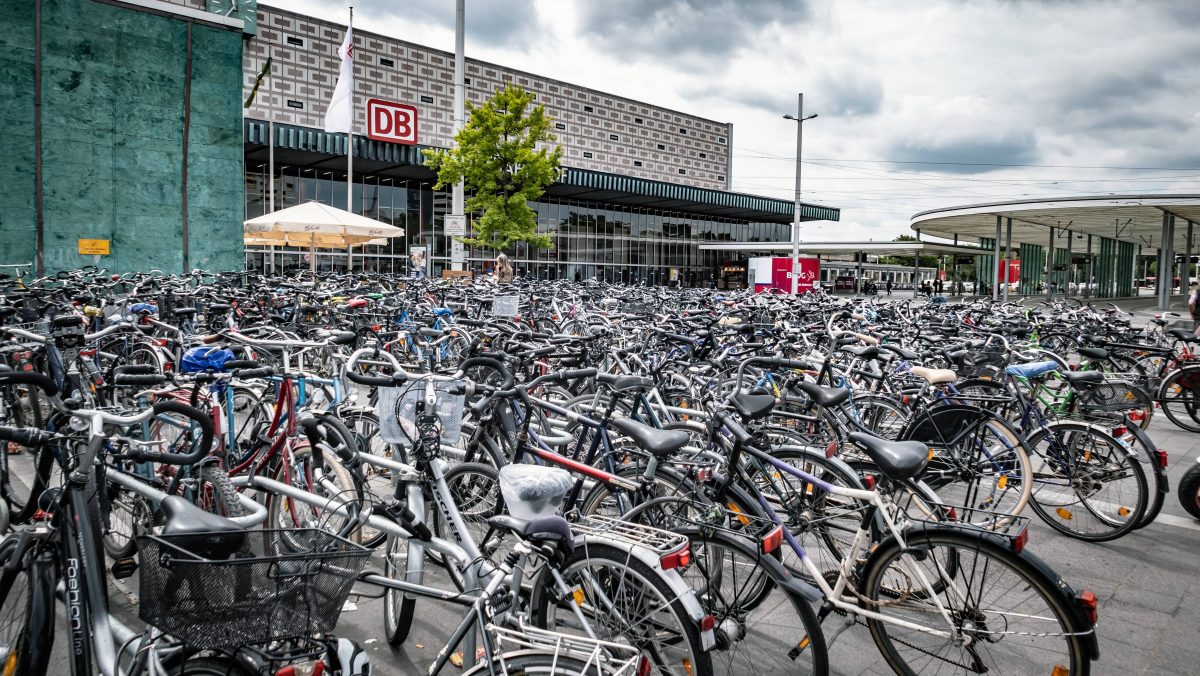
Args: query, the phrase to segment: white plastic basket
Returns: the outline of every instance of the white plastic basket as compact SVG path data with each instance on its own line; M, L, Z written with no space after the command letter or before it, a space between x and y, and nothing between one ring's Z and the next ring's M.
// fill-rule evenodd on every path
M493 316L498 317L514 317L518 315L519 301L519 296L497 296L493 298L492 311Z
M424 400L426 385L425 381L412 381L401 387L378 387L377 412L380 423L379 438L388 443L399 444L406 448L411 447L418 436L415 430L417 403ZM438 382L434 385L436 399L435 412L439 422L441 443L449 445L457 443L461 435L461 425L464 412L465 395L455 394L453 390L461 390L461 382Z

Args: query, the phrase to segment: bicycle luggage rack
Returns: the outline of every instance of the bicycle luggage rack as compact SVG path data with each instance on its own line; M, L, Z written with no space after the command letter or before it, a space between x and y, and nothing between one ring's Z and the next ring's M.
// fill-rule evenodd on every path
M571 524L571 529L575 534L597 536L647 548L662 555L676 551L687 545L689 541L686 536L650 526L628 522L613 518L599 515L586 515Z
M957 505L939 504L942 519L932 518L925 519L909 515L908 529L925 525L941 526L952 525L961 528L1000 536L1015 541L1020 538L1030 522L1030 517L995 512Z
M641 662L641 652L634 646L563 634L523 625L519 630L490 625L487 630L493 635L501 664L501 673L509 673L507 666L504 662L506 653L524 650L553 653L556 657L570 657L585 663L581 674L602 674L606 676L637 676Z

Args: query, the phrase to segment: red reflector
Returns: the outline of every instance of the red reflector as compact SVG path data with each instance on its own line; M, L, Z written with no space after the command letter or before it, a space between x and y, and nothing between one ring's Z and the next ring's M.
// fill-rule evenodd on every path
M87 357L95 356L96 352L95 348L90 350L81 350L79 355Z
M863 481L865 486L867 490L874 490L876 486L877 482L876 475L868 474L863 477Z
M712 631L715 625L715 617L710 614L703 617L700 622L700 630L703 632Z
M1069 366L1069 370L1073 371L1077 371L1078 369L1078 365L1076 364L1070 364Z
M1131 421L1138 422L1144 420L1145 416L1145 412L1139 409L1137 410L1133 410L1129 412L1129 417Z
M310 676L323 676L325 669L325 665L324 661L318 661L314 666Z
M643 656L640 659L637 672L637 676L649 676L651 672L651 663L648 657Z
M1024 548L1028 542L1029 536L1027 527L1021 529L1021 531L1012 541L1012 545L1015 552L1020 553Z
M832 458L836 453L838 449L837 442L838 441L834 440L829 443L825 449L825 458Z
M275 676L296 676L296 670L294 666L290 665L284 667L280 669L275 672Z
M1119 426L1112 429L1113 436L1119 438L1124 437L1128 433L1128 429L1124 426Z
M1159 467L1164 468L1168 467L1168 455L1167 451L1163 450L1156 451L1157 460Z
M947 512L946 517L948 521L957 521L957 513L955 508L950 507Z
M668 570L685 567L690 564L690 546L686 546L681 549L665 555L660 558L660 567L664 570Z
M713 474L713 468L708 467L697 468L695 475L698 482L705 483L712 480Z
M1089 620L1093 625L1098 621L1098 601L1094 593L1089 590L1084 590L1078 596L1079 605L1084 611Z
M911 401L911 397L908 395L902 395L901 400L903 405L908 405Z
M783 526L779 525L774 528L763 538L761 547L764 554L768 554L779 548L783 540Z
M372 331L377 332L381 330L382 326L383 325L375 324L370 327Z

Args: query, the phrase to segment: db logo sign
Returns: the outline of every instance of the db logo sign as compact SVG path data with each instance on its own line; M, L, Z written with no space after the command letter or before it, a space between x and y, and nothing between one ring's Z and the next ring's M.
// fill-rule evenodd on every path
M418 117L416 107L375 99L368 99L367 104L368 137L374 140L404 144L414 144L418 143L417 130Z

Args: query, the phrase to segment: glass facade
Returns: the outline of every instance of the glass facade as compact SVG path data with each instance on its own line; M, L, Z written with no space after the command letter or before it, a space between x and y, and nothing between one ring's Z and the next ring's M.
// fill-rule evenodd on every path
M537 212L538 231L551 237L555 245L553 249L537 250L522 244L508 254L521 273L547 279L601 279L605 281L665 285L675 282L687 286L708 285L723 262L746 257L723 252L699 250L703 242L788 241L790 224L751 222L624 206L546 198L530 205ZM358 213L405 229L405 236L392 239L387 245L356 247L353 258L354 270L407 273L409 247L424 246L430 250L433 276L449 268L449 239L443 235L443 219L450 209L450 192L432 190L431 182L369 175L355 176L353 203ZM274 182L276 210L311 200L346 208L346 172L277 166ZM268 209L267 166L247 164L245 184L246 219L263 215ZM308 267L306 248L277 246L274 253L276 270L287 271ZM490 271L494 254L482 248L466 247L466 267L480 272ZM318 270L346 270L347 255L344 251L318 250ZM246 269L262 270L268 267L268 249L260 246L246 248Z

